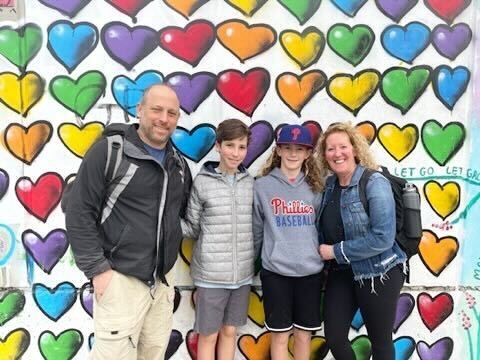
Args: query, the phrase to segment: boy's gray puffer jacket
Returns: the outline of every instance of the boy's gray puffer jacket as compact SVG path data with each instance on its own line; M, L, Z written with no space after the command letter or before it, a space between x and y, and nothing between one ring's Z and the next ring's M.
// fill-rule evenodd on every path
M244 168L237 172L234 184L230 183L224 174L217 173L218 162L206 162L194 180L187 209L186 218L182 223L182 229L185 236L196 239L191 264L191 275L194 281L233 285L246 282L253 277L254 269L254 254L252 228L253 185L254 180Z

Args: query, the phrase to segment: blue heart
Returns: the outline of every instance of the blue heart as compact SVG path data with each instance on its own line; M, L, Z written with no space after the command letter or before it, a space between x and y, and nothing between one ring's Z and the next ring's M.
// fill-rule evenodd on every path
M415 344L416 346L415 340L411 337L407 336L403 336L398 338L394 341L395 353L395 360L409 360L412 355L415 349Z
M89 350L91 350L94 344L95 339L94 337L94 333L91 333L88 338L88 346Z
M436 96L449 110L453 110L453 107L466 90L470 79L470 72L465 66L459 66L453 69L446 65L441 65L434 70L433 77L433 89Z
M430 29L422 23L416 22L411 22L404 27L397 25L393 25L386 27L381 36L381 41L382 45L387 52L393 56L401 60L411 64L414 59L427 47L430 41Z
M68 311L75 303L77 296L77 292L75 286L69 282L64 282L57 285L53 290L40 283L34 284L32 290L33 297L35 302L41 311L51 320L56 321Z
M368 0L331 0L332 3L343 12L347 15L351 17L354 17L358 11L367 1Z
M153 70L149 70L142 73L133 81L127 77L122 75L115 77L112 82L112 91L114 98L121 108L132 116L136 117L136 107L142 97L145 90L153 84L163 83L163 75L159 72Z
M177 127L171 138L174 145L183 155L193 161L198 163L202 158L206 156L215 144L216 136L215 126L208 124L201 124L190 130L181 127Z
M351 327L358 332L363 325L364 325L364 321L362 315L360 311L360 309L358 309L351 323Z
M48 28L48 42L47 47L55 59L61 63L70 73L94 50L97 45L99 38L98 30L93 24L86 22L82 22L75 24L69 21L64 20L60 20L51 24Z

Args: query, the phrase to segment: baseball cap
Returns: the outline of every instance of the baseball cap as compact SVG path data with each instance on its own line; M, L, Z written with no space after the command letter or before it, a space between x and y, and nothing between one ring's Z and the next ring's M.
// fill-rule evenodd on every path
M280 145L283 144L291 144L302 145L313 149L313 141L310 132L306 127L298 125L285 125L279 129L277 133L276 143Z

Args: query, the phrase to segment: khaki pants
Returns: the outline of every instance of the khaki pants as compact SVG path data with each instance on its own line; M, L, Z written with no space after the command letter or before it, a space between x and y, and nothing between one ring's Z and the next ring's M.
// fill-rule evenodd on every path
M152 290L142 282L135 278L114 271L112 278L104 293L98 301L94 298L93 311L95 340L90 356L90 360L163 360L171 334L174 297L174 271L172 270L165 276L170 287L158 281L155 289Z

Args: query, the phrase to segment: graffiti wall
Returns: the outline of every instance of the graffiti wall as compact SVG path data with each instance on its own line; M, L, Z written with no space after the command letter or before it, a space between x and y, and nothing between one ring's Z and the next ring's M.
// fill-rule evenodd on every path
M86 279L75 267L59 202L66 183L73 177L86 151L110 122L135 122L135 106L146 86L161 81L170 84L179 94L182 112L173 140L175 147L185 156L194 175L204 161L218 158L213 148L216 124L227 118L239 118L251 127L252 135L245 164L254 176L272 149L274 130L286 123L305 124L316 138L331 122L351 120L367 138L378 160L396 174L414 182L422 194L422 218L424 231L419 254L411 259L411 282L404 287L398 303L394 333L397 359L480 359L480 248L478 239L480 212L480 89L480 52L476 36L480 29L476 21L478 3L468 0L65 0L0 0L0 359L86 359L94 337L91 324L92 296L86 289ZM196 336L192 331L194 306L189 268L193 240L184 239L176 266L178 277L174 323L167 358L196 359ZM269 335L264 326L261 289L257 278L251 293L248 324L240 330L237 345L237 359L268 359ZM370 344L359 312L351 323L350 338L359 360L370 358ZM321 330L312 341L312 359L331 359Z

